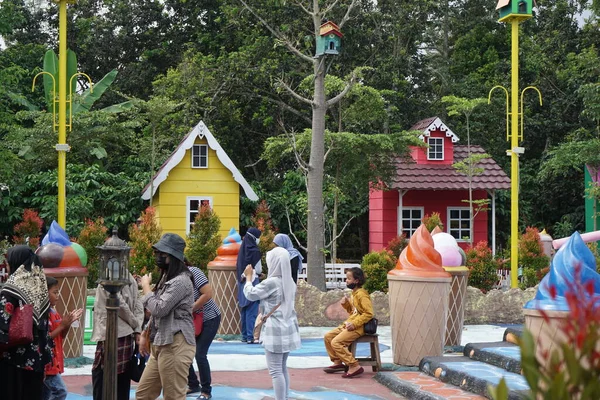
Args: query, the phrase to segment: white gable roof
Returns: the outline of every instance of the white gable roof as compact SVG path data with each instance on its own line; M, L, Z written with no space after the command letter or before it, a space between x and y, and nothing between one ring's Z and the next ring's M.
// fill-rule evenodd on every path
M452 142L453 143L457 143L459 140L458 136L451 131L441 120L440 118L436 117L435 120L422 130L423 134L418 138L422 139L425 137L429 137L431 132L437 130L444 132L446 137L450 137Z
M219 160L232 174L235 181L241 185L247 197L251 200L256 201L258 197L223 149L206 126L202 120L187 135L153 178L153 194L150 193L150 183L145 187L142 196L142 200L149 200L156 192L160 184L166 180L171 170L182 161L187 150L191 149L197 138L206 138L209 147L215 151Z

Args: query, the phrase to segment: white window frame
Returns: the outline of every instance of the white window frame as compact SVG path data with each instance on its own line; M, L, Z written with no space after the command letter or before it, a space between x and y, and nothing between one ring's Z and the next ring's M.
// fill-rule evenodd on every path
M202 201L208 201L212 210L213 207L213 197L209 196L187 196L186 201L186 235L189 235L191 228L194 224L195 216L192 220L191 215L193 212L196 216L198 214L198 210L192 210L190 202L198 200L200 205Z
M208 151L209 153L208 145L204 144L193 144L191 151L191 168L208 168ZM203 147L206 151L206 155L204 156L201 155L201 150ZM198 154L195 154L196 149L198 150ZM196 165L195 161L198 161L198 165ZM204 165L201 164L204 159Z
M453 236L452 231L456 231L458 229L452 227L452 221L457 219L459 224L458 233L461 237L456 238L457 242L468 242L469 240L462 239L467 235L462 235L467 229L461 227L462 221L468 221L469 225L468 234L470 240L473 230L472 221L470 217L470 211L469 207L447 207L447 233ZM459 219L451 218L451 211L459 211ZM465 219L461 215L463 210L468 212L469 217Z
M410 238L415 231L422 222L422 219L424 215L424 207L402 207L399 214L400 226L400 232L405 234L407 238ZM411 222L416 219L412 217L412 211L420 211L420 216L418 219L418 223L416 228L409 227L407 232L404 228L404 223L405 219L403 216L404 211L411 211L411 216L406 220ZM413 224L408 224L411 225Z
M429 147L427 150L427 159L430 160L444 160L444 138L436 137L428 137L428 143ZM434 150L438 147L436 146L438 146L442 147L440 152ZM439 153L441 157L436 157L435 155ZM432 145L432 142L436 142L434 143ZM432 155L433 152L433 157Z

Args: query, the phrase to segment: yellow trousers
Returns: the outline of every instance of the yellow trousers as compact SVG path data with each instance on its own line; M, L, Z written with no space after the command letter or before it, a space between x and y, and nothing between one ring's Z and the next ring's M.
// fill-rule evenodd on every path
M327 352L330 358L333 363L339 363L340 361L351 368L359 364L357 361L349 350L349 346L362 335L355 330L353 331L349 331L342 325L326 333L324 337L324 341Z

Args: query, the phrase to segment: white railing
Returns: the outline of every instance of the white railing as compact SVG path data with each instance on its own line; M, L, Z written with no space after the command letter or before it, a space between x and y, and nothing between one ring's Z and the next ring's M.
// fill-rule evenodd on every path
M351 268L357 267L360 268L360 264L340 263L333 264L329 263L325 263L325 269L326 287L328 290L337 289L341 289L345 288L345 278L346 280L345 270ZM301 271L298 275L298 279L307 280L307 264L303 262Z

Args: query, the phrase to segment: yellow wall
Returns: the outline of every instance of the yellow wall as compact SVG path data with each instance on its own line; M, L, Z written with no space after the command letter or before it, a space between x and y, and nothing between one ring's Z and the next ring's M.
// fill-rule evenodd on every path
M225 238L232 227L239 231L239 184L234 181L232 174L219 160L215 151L209 147L208 157L208 168L191 168L191 149L187 151L181 162L171 170L167 178L159 187L153 199L153 205L157 211L157 217L163 233L175 233L186 239L186 217L187 207L186 202L188 196L201 197L212 197L213 209L221 221L220 235ZM208 144L205 139L196 139L195 144Z

